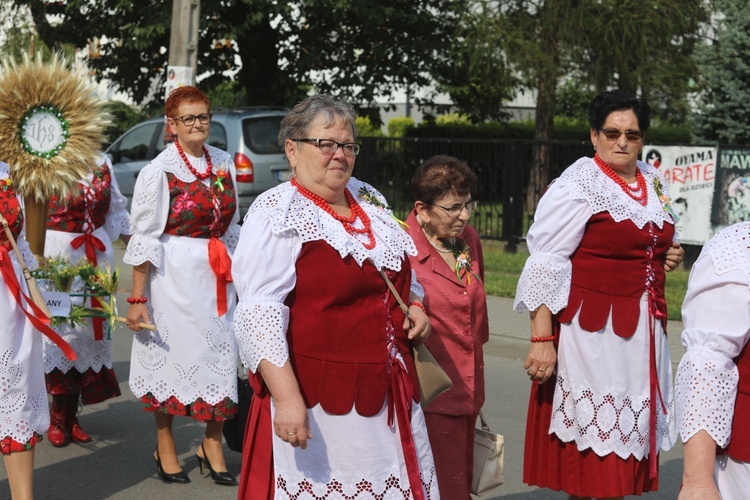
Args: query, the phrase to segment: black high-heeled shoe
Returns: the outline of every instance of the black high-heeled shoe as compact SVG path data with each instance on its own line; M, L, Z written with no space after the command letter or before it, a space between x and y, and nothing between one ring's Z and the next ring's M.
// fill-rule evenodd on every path
M189 483L190 479L184 471L180 471L176 473L167 473L163 470L157 445L156 452L156 456L154 457L157 467L157 472L163 481L167 483L178 483L182 484Z
M203 466L205 464L209 471L211 477L217 484L233 486L238 484L238 483L234 475L228 471L220 472L214 471L207 456L203 444L201 444L201 449L205 457L201 457L196 451L196 456L198 460L201 474L203 474Z

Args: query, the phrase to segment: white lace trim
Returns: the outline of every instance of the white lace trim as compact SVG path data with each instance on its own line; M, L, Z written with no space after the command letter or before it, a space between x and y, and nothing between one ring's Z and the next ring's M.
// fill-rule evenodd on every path
M750 222L740 222L723 229L712 238L703 248L701 255L705 254L710 255L714 264L714 269L717 275L721 275L733 270L740 270L747 276L750 283Z
M554 254L540 253L530 256L525 264L523 272L518 282L515 302L513 308L519 312L534 311L544 303L554 315L567 306L572 278L572 264L569 258Z
M314 473L302 474L291 471L277 471L276 483L275 487L277 498L283 498L305 500L338 499L375 500L402 500L413 497L407 476L402 478L400 467L398 463L386 470L380 471L363 470L356 475L349 472L345 474L340 471L331 471L329 475L332 479L326 483L314 482L304 476L313 477L319 475ZM439 499L438 488L434 465L424 469L420 475L423 488L427 500ZM353 476L362 478L355 482L341 481L341 476Z
M240 301L236 308L234 318L236 331L241 347L250 344L254 347L250 349L239 348L242 364L253 372L257 372L260 361L264 359L281 368L289 359L286 335L289 319L289 309L285 304L275 301L255 302Z
M177 150L176 146L172 143L159 155L160 165L163 171L174 174L178 179L184 182L189 183L197 180L194 174L187 168ZM222 169L229 170L229 164L233 162L229 154L222 150L210 145L205 146L211 158L214 172ZM198 173L205 173L208 166L205 155L199 158L191 155L186 152L185 155Z
M412 239L386 211L358 198L359 189L363 186L384 202L382 195L371 186L352 177L346 187L358 201L371 220L371 227L376 240L376 246L369 251L362 245L368 241L367 235L352 235L346 232L343 225L302 195L292 184L287 182L260 195L250 208L249 212L257 212L271 224L273 233L278 235L290 230L294 231L303 242L323 240L338 252L342 258L351 255L360 267L366 259L371 259L377 268L386 268L400 272L405 252L409 255L416 255L417 251ZM358 227L362 227L361 221L357 220Z
M582 451L591 448L599 457L613 452L625 460L631 455L640 460L649 455L650 398L648 393L630 394L624 397L616 394L613 390L599 394L592 391L593 384L587 382L572 388L565 373L558 373L550 427L550 433L554 433L564 442L575 441L578 449ZM674 440L671 435L674 428L674 401L669 394L665 402L667 409L666 415L659 409L657 416L657 447L666 450L670 449Z
M675 380L675 393L678 430L684 443L700 430L706 430L713 440L721 447L726 447L731 439L731 430L739 378L737 367L733 361L721 353L698 345L690 346L679 365Z
M630 197L598 167L592 158L582 157L564 171L557 181L568 186L572 198L586 201L594 213L608 212L616 222L628 219L634 222L639 229L643 228L647 222L653 222L661 229L664 222L673 223L671 216L664 210L654 188L654 180L658 179L661 183L664 194L668 196L667 185L661 173L651 165L638 161L637 165L645 179L648 192L648 204L644 207Z

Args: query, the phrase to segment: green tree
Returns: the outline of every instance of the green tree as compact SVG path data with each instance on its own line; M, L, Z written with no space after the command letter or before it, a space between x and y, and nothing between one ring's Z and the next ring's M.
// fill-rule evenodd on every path
M293 2L279 2L271 0L202 0L198 52L198 72L200 85L209 90L233 78L246 93L247 104L293 105L311 89L337 95L362 106L372 106L376 98L408 84L423 86L430 82L431 69L442 52L448 50L453 21L465 0L394 0L387 2L375 0L309 0ZM69 0L63 3L52 3L41 0L1 0L30 7L39 36L51 48L67 43L83 49L93 36L103 40L98 57L87 60L99 79L108 79L140 103L160 100L163 94L163 74L167 65L172 1L162 0L124 2L120 0Z
M482 46L502 47L501 51L520 79L520 85L533 91L536 95L535 138L540 141L535 148L530 175L527 208L532 211L538 200L537 195L548 182L547 174L550 159L547 141L552 138L558 86L566 80L582 91L594 93L608 88L617 87L645 95L652 103L660 116L668 123L684 121L687 107L685 97L690 79L696 72L690 56L701 25L708 18L705 2L692 0L499 0L493 1L475 0L483 14L478 20L479 25L489 24L492 29L476 28L484 41L472 55L472 60L481 61L486 54Z
M700 92L697 101L697 111L691 118L695 139L700 142L717 142L721 144L750 144L750 66L746 58L750 50L750 5L744 0L715 0L714 5L716 10L714 16L716 20L712 36L707 42L696 47L695 57L700 70L699 88Z

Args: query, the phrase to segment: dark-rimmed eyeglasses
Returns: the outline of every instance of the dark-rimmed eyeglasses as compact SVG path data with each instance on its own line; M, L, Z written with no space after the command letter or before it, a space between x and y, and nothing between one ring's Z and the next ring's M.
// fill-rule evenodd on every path
M207 113L209 114L193 115L186 115L179 117L175 117L171 119L182 122L185 126L189 127L193 126L197 119L201 124L205 125L210 123L213 114Z
M628 142L639 142L642 138L642 133L638 130L627 130L623 132L619 130L615 129L602 129L601 131L605 137L609 141L615 141L619 140L620 136L624 134Z
M473 200L465 203L458 203L453 205L449 207L445 207L437 204L432 204L444 210L450 217L458 217L465 208L470 215L478 206L478 200Z
M315 144L323 154L329 155L334 153L341 147L345 155L350 156L356 156L360 153L361 146L356 143L339 143L330 139L308 138L296 138L291 140L295 142L301 142Z

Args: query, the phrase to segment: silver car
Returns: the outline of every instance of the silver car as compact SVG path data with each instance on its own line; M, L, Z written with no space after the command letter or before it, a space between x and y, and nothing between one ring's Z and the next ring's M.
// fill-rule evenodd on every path
M212 119L208 143L232 154L237 168L237 188L239 196L240 218L244 216L257 195L291 178L291 172L277 142L280 123L288 110L282 107L249 107L229 110L212 110ZM136 179L141 169L160 153L173 140L165 125L164 115L143 122L131 128L110 145L106 151L112 161L116 178L123 195L127 197L129 210Z

